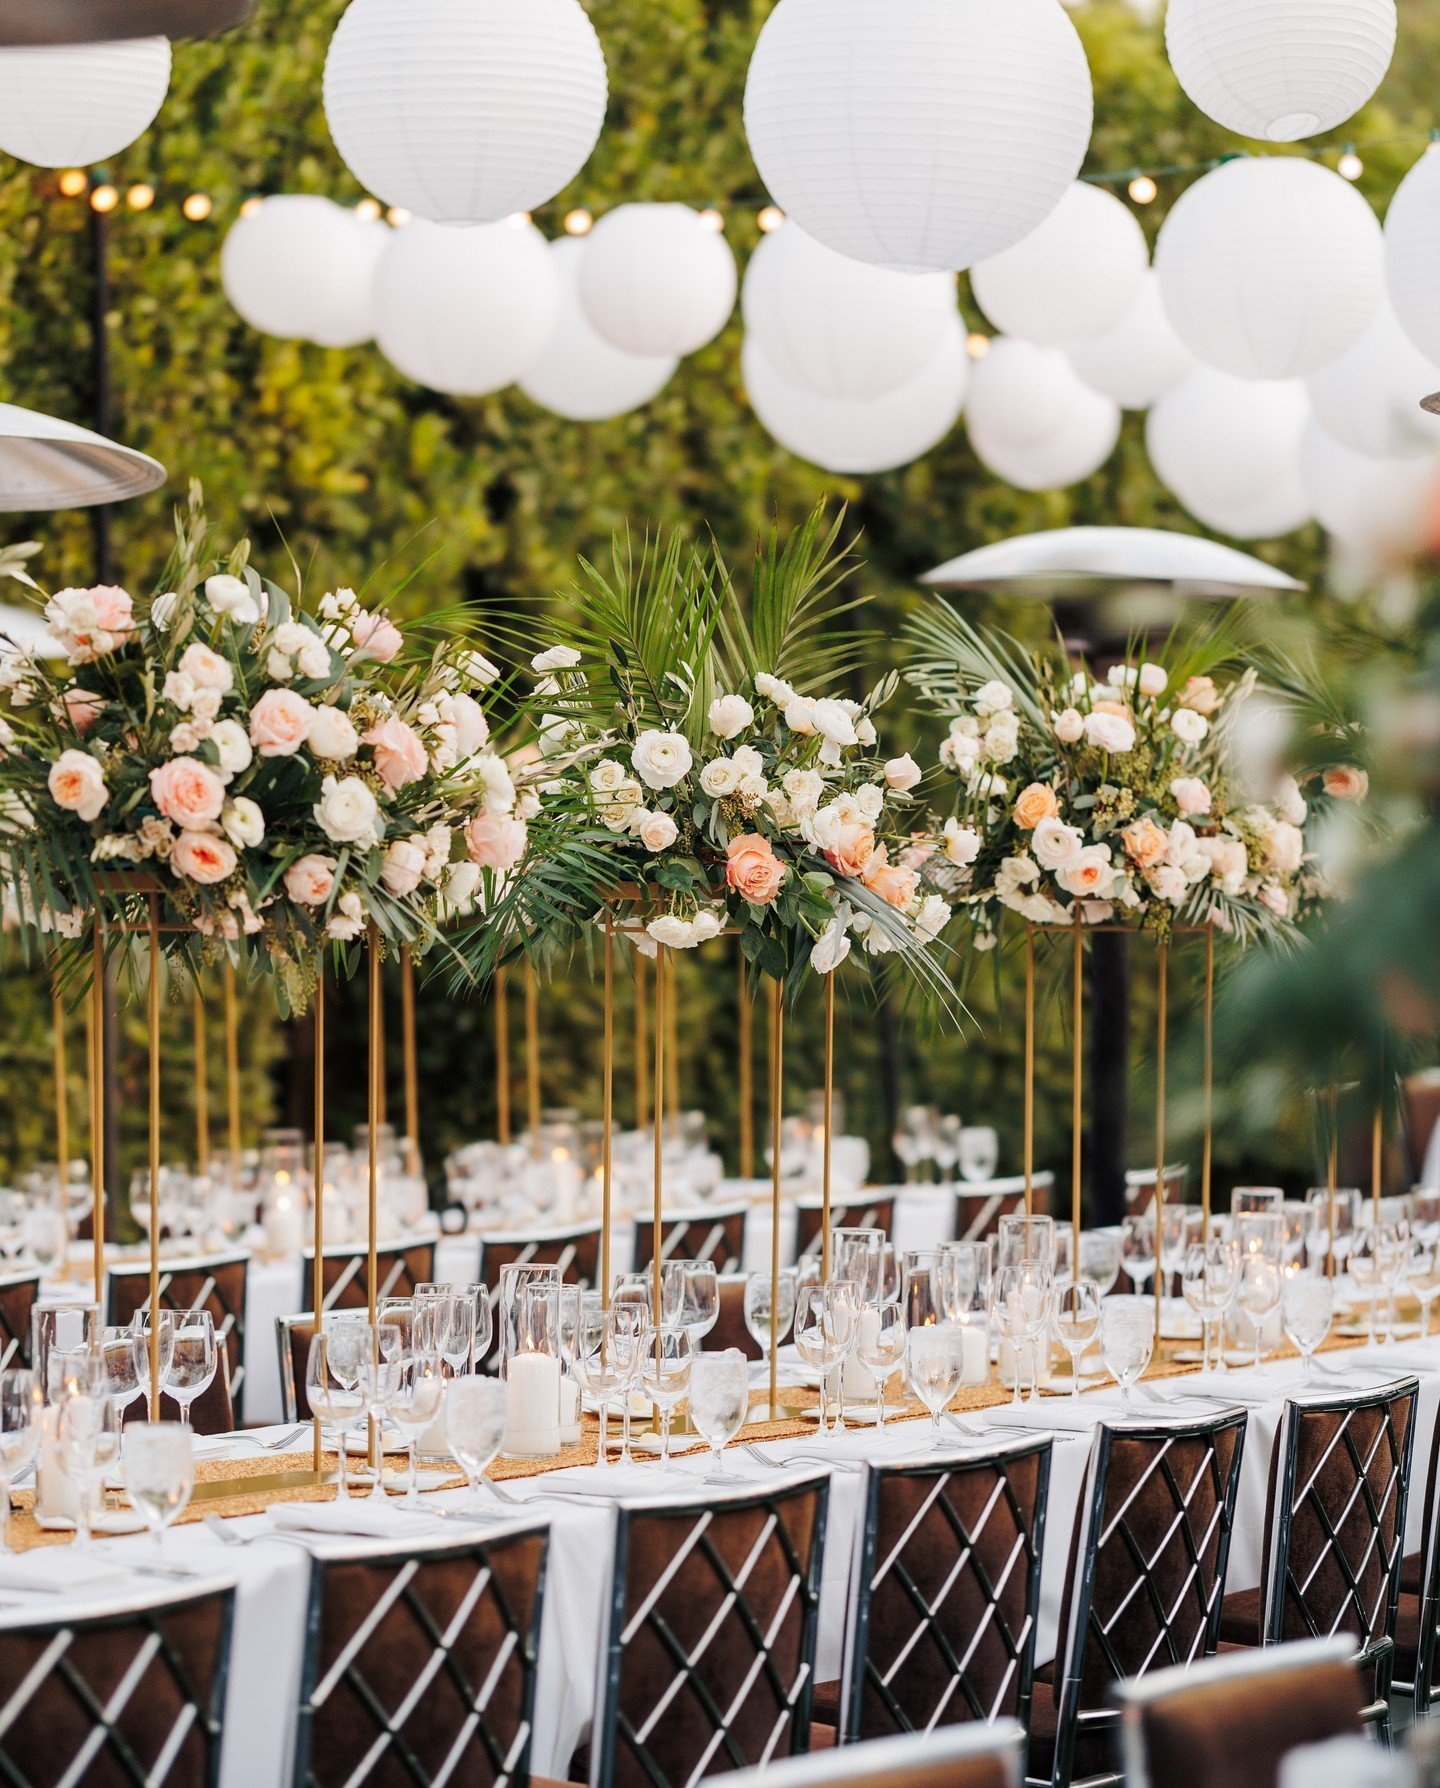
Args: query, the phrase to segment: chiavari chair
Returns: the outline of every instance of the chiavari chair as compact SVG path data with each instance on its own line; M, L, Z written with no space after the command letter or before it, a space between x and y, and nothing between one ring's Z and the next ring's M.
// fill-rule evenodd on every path
M348 1245L325 1249L322 1255L323 1311L366 1307L369 1298L367 1249ZM434 1280L435 1243L427 1241L377 1249L377 1301L389 1297L404 1298L413 1295L416 1286ZM308 1305L312 1300L314 1253L310 1249L303 1254L299 1302Z
M1427 1471L1423 1489L1421 1546L1418 1554L1403 1559L1395 1635L1395 1655L1391 1690L1410 1697L1416 1718L1428 1714L1440 1697L1440 1582L1440 1523L1436 1503L1440 1495L1440 1421L1432 1431Z
M895 1194L893 1190L877 1188L873 1192L861 1194L845 1203L831 1202L830 1217L832 1229L878 1229L888 1236L894 1233ZM824 1204L812 1198L796 1202L796 1261L821 1253Z
M743 1270L745 1236L749 1206L709 1207L692 1213L661 1219L661 1260L683 1259L713 1262L718 1274L732 1274ZM654 1257L654 1224L652 1216L635 1220L632 1270L639 1272L648 1269Z
M602 1227L598 1222L584 1225L512 1232L483 1233L480 1237L479 1280L494 1299L503 1269L508 1266L558 1265L562 1281L589 1289L598 1287Z
M32 1317L39 1290L40 1278L38 1273L22 1273L0 1276L0 1369L11 1367L28 1367L31 1363L32 1339Z
M739 1350L751 1361L764 1358L764 1352L752 1335L744 1317L745 1293L748 1275L741 1273L717 1275L719 1304L716 1323L705 1339L706 1349L717 1351L732 1348Z
M1025 1734L1018 1722L1004 1717L990 1724L943 1727L928 1735L908 1735L876 1740L775 1763L762 1772L746 1770L726 1776L727 1788L1019 1788Z
M238 1253L162 1264L159 1283L160 1308L177 1312L208 1311L212 1318L218 1350L224 1357L213 1381L191 1406L191 1420L198 1433L210 1434L231 1431L243 1420L244 1356L250 1254ZM143 1264L112 1267L106 1272L106 1323L126 1327L137 1314L149 1311L149 1268ZM127 1411L127 1419L146 1419L141 1399Z
M1025 1209L1025 1182L1023 1176L1014 1176L1006 1179L979 1183L957 1182L954 1186L956 1204L954 1226L954 1239L962 1241L980 1241L999 1233L1000 1218ZM1042 1212L1048 1210L1054 1183L1054 1173L1047 1170L1033 1175L1031 1185L1035 1210Z

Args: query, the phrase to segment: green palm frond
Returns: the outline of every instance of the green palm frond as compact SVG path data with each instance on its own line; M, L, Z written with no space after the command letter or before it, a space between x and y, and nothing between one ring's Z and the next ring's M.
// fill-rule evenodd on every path
M964 687L999 679L1012 689L1018 710L1035 726L1048 730L1049 718L1040 699L1037 661L1030 651L1008 634L998 630L980 631L948 602L943 599L911 616L903 632L917 655L904 674L931 708L946 715L954 713Z

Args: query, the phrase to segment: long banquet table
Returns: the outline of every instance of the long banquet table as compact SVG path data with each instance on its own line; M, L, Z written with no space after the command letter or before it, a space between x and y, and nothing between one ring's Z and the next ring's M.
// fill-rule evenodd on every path
M380 1552L453 1544L468 1533L548 1521L552 1539L538 1668L533 1772L562 1778L575 1745L586 1736L594 1708L604 1594L612 1558L613 1496L692 1501L702 1496L703 1455L677 1459L667 1482L653 1461L626 1471L585 1467L505 1480L505 1489L524 1503L476 1529L451 1520L394 1516L394 1537L374 1540L313 1538L313 1551ZM293 1745L309 1561L301 1545L264 1538L274 1531L266 1515L235 1519L234 1531L260 1540L243 1548L227 1546L201 1524L182 1525L166 1538L166 1559L200 1573L192 1584L233 1582L238 1590L221 1788L288 1781ZM757 1447L798 1475L829 1465L833 1474L825 1551L817 1671L821 1681L840 1675L845 1606L867 1460L912 1458L929 1443L928 1424L896 1421L881 1438L867 1428L827 1445L791 1438ZM1095 1422L1123 1419L1114 1390L1088 1392L1077 1406L1056 1397L1017 1413L1008 1403L965 1416L997 1444L1019 1443L1011 1422L1055 1430L1050 1500L1043 1563L1037 1662L1053 1657L1063 1578ZM1254 1587L1260 1581L1267 1473L1285 1396L1299 1393L1299 1365L1289 1361L1205 1382L1247 1410L1248 1424L1229 1573L1230 1588ZM1311 1390L1327 1394L1416 1373L1420 1387L1416 1472L1422 1474L1440 1409L1439 1341L1333 1352ZM88 1599L5 1588L0 1598L0 1631L26 1618L92 1611L159 1598L178 1586L138 1574L126 1578L109 1597ZM1202 1404L1174 1400L1200 1383L1192 1376L1148 1382L1133 1411L1146 1422L1203 1413ZM736 1446L725 1455L737 1482L775 1484L777 1471ZM136 1537L101 1542L114 1562L148 1562L150 1541ZM1424 1485L1415 1483L1409 1505L1407 1551L1419 1546ZM268 1431L232 1437L234 1455L253 1457ZM439 1491L421 1500L432 1507L464 1504L463 1491ZM957 1447L978 1444L952 1428ZM557 1492L596 1500L556 1501ZM44 1553L29 1555L42 1570Z

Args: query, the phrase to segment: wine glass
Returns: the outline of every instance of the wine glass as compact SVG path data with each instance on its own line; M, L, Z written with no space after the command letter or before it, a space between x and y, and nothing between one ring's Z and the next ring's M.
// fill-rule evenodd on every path
M191 1429L176 1422L162 1421L133 1424L125 1435L122 1457L125 1486L131 1503L139 1511L156 1544L157 1551L163 1552L163 1532L185 1509L193 1491L195 1475Z
M719 1316L719 1290L717 1270L713 1261L688 1260L682 1263L679 1321L689 1330L695 1348L699 1350L705 1336L714 1328Z
M376 1462L369 1500L384 1503L383 1470L383 1430L385 1418L399 1391L405 1356L400 1329L393 1323L378 1322L366 1327L360 1359L358 1383L365 1411L373 1426L376 1451Z
M1413 1227L1406 1259L1405 1276L1420 1306L1421 1316L1420 1339L1428 1338L1430 1304L1440 1292L1440 1242L1430 1235L1420 1233Z
M1283 1286L1283 1271L1275 1261L1262 1254L1247 1254L1242 1257L1235 1301L1252 1325L1254 1338L1253 1367L1257 1370L1261 1364L1264 1327L1280 1308Z
M1019 1404L1022 1358L1034 1345L1044 1331L1049 1311L1050 1275L1048 1268L1038 1260L1025 1259L1005 1268L994 1281L993 1306L998 1330L1011 1344L1015 1385L1011 1405Z
M1137 1294L1143 1296L1156 1266L1155 1253L1155 1222L1149 1213L1140 1215L1127 1215L1122 1222L1120 1250L1124 1268Z
M152 1346L157 1354L159 1387L164 1388L171 1370L175 1338L175 1312L161 1309L152 1325L148 1310L139 1310L133 1316L130 1327L138 1380L147 1402L152 1391L151 1370Z
M391 1415L407 1442L408 1466L404 1506L413 1509L418 1503L417 1454L420 1437L435 1421L441 1410L444 1393L444 1380L439 1354L414 1351L402 1361L399 1385L390 1405Z
M214 1380L218 1367L218 1350L212 1315L209 1310L196 1310L175 1314L170 1363L163 1380L164 1390L180 1407L182 1425L189 1426L191 1405Z
M1332 1194L1328 1187L1309 1188L1306 1195L1309 1223L1306 1248L1313 1264L1322 1267L1328 1255L1333 1254L1337 1273L1344 1272L1355 1233L1361 1224L1361 1195L1357 1188L1338 1188L1333 1192L1334 1210L1333 1236L1330 1222Z
M120 1454L120 1414L113 1399L103 1393L104 1371L101 1365L86 1390L74 1390L63 1399L59 1407L56 1437L60 1464L77 1487L76 1542L79 1549L88 1550L92 1543L92 1506L105 1476Z
M1375 1225L1363 1224L1353 1232L1347 1263L1348 1275L1365 1300L1366 1308L1367 1343L1373 1345L1376 1340L1376 1310L1382 1279L1381 1264L1384 1251L1384 1242Z
M1120 1267L1120 1241L1115 1235L1101 1231L1082 1231L1080 1239L1079 1269L1078 1276L1093 1283L1102 1299L1112 1291L1117 1281Z
M904 1362L906 1355L906 1328L903 1309L899 1303L891 1301L867 1311L861 1320L856 1356L875 1381L877 1393L876 1427L883 1427L886 1384Z
M819 1434L832 1432L827 1422L827 1379L845 1359L853 1336L856 1313L852 1289L848 1286L829 1284L808 1284L798 1290L794 1323L795 1346L799 1357L819 1375Z
M1182 1275L1182 1295L1201 1323L1203 1370L1211 1367L1211 1327L1218 1322L1222 1326L1217 1370L1225 1370L1223 1325L1225 1314L1234 1298L1238 1281L1239 1257L1236 1245L1213 1235L1210 1241L1192 1243L1187 1250Z
M642 1338L651 1326L648 1307L634 1302L613 1302L606 1319L606 1344L612 1355L615 1367L621 1376L622 1442L618 1464L628 1467L634 1463L631 1448L631 1395L639 1381Z
M488 1468L500 1451L506 1423L506 1396L503 1381L472 1373L449 1385L444 1401L446 1435L450 1449L466 1474L471 1508L478 1510L481 1504L479 1487Z
M1199 1239L1202 1218L1200 1212L1178 1204L1167 1204L1163 1209L1161 1217L1161 1269L1164 1275L1163 1287L1167 1296L1172 1282L1182 1274L1187 1250L1192 1242Z
M1119 1387L1126 1412L1131 1408L1130 1386L1144 1371L1152 1358L1155 1342L1155 1314L1153 1304L1147 1297L1111 1297L1102 1304L1099 1328L1102 1356L1107 1369Z
M0 1372L0 1557L9 1553L10 1488L17 1476L35 1457L43 1408L43 1400L38 1380L32 1371L20 1368L7 1368Z
M1306 1275L1287 1278L1282 1293L1281 1310L1284 1333L1302 1356L1302 1378L1308 1383L1314 1375L1313 1356L1329 1330L1334 1310L1334 1281L1322 1275Z
M121 1413L142 1394L143 1389L136 1360L131 1329L127 1327L107 1326L102 1332L99 1349L104 1366L107 1392L114 1400Z
M683 1399L688 1388L693 1359L699 1351L699 1344L690 1325L681 1323L652 1328L643 1338L640 1351L640 1385L659 1413L661 1428L661 1470L670 1470L670 1430L674 1408Z
M781 1270L777 1285L768 1272L755 1272L747 1277L744 1290L743 1310L746 1326L764 1358L768 1360L772 1343L778 1348L789 1334L794 1319L797 1290L797 1275L794 1268ZM772 1309L772 1292L778 1298Z
M473 1337L471 1357L468 1370L473 1373L477 1368L477 1363L488 1359L493 1342L493 1314L491 1297L484 1284L467 1284L461 1288L461 1294L469 1300L473 1307Z
M603 1311L600 1322L594 1326L582 1325L579 1350L574 1361L574 1372L581 1391L595 1402L600 1422L596 1466L607 1467L611 1464L608 1451L608 1411L611 1400L623 1391L628 1397L628 1383L616 1360L615 1351L608 1343Z
M1375 1226L1380 1233L1381 1244L1378 1259L1378 1270L1386 1295L1385 1326L1385 1340L1389 1345L1396 1341L1396 1296L1399 1282L1404 1273L1409 1241L1409 1220L1403 1216L1383 1221Z
M742 1428L748 1414L749 1400L748 1366L743 1354L738 1349L726 1349L713 1353L702 1353L691 1362L689 1394L691 1419L699 1433L708 1441L712 1451L712 1466L704 1481L708 1484L728 1484L733 1481L723 1464L723 1449Z
M905 1343L907 1376L912 1391L930 1414L932 1425L932 1446L937 1449L947 1444L941 1425L942 1413L960 1387L963 1374L963 1335L958 1325L941 1322L908 1330Z
M1079 1279L1053 1286L1051 1294L1051 1326L1057 1339L1070 1357L1072 1369L1071 1400L1078 1400L1080 1392L1080 1359L1098 1333L1101 1307L1100 1298L1095 1286L1085 1279Z
M327 1432L334 1436L338 1458L338 1501L349 1500L346 1439L349 1428L364 1411L364 1397L358 1385L363 1341L359 1324L347 1323L313 1336L308 1350L305 1382L307 1403L320 1423L322 1435Z
M999 1157L999 1146L997 1131L991 1126L966 1126L959 1131L959 1170L963 1180L972 1184L993 1179Z

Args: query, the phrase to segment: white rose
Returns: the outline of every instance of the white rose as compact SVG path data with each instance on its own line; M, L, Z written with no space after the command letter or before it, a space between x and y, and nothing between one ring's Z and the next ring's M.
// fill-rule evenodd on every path
M802 836L813 849L821 853L838 847L844 821L840 810L834 803L800 816L799 827Z
M690 926L692 946L711 940L723 931L723 917L712 909L702 909L696 915Z
M253 758L253 751L245 728L236 720L220 720L215 723L209 736L217 751L220 772L229 780L249 766Z
M326 927L326 936L338 941L353 941L364 928L365 914L359 895L353 892L341 895L331 918Z
M328 838L337 843L375 844L384 830L375 795L360 778L326 776L323 781L321 800L313 808L314 818Z
M1168 674L1163 667L1152 662L1145 662L1140 666L1138 674L1138 688L1141 695L1151 698L1157 698L1164 692L1168 684Z
M1015 756L1018 749L1018 724L1013 715L1006 714L993 722L985 736L985 748L991 760L997 763L1007 763Z
M221 816L221 827L226 837L237 847L252 848L259 845L265 836L265 822L263 812L255 801L242 795L225 802Z
M1176 865L1165 863L1155 867L1147 875L1147 882L1158 898L1173 905L1178 903L1185 897L1189 884L1183 870Z
M1022 888L1038 883L1040 871L1035 861L1026 854L1003 859L996 875L996 888L1001 895L1012 894Z
M1073 865L1079 858L1083 844L1083 836L1078 829L1065 823L1054 815L1040 821L1032 835L1032 846L1036 859L1047 869L1057 871Z
M1272 798L1273 804L1281 819L1294 826L1302 826L1307 816L1308 809L1306 801L1295 778L1289 775L1283 775L1278 779Z
M973 705L979 715L983 716L997 713L1010 709L1013 704L1013 695L1009 687L999 680L992 680L981 686L973 697Z
M542 674L558 670L570 669L579 665L581 661L580 651L564 646L556 646L543 651L532 658L531 667L534 672Z
M741 746L732 753L732 761L743 780L763 774L764 763L760 753L750 746Z
M229 574L216 574L207 578L204 587L206 600L216 613L225 616L238 625L253 625L261 619L260 603L244 580Z
M765 800L770 792L765 778L761 775L748 775L743 778L737 792L742 800L753 804Z
M516 799L514 782L505 760L495 753L486 751L478 754L472 759L471 766L478 776L484 790L484 806L487 811L506 813L513 811Z
M975 827L961 824L953 817L946 820L944 830L944 852L951 862L962 867L973 865L981 846L980 833Z
M273 682L287 683L293 676L293 667L289 658L278 648L272 647L267 654L265 665L266 676Z
M1168 840L1165 860L1172 864L1179 865L1195 854L1197 847L1197 836L1193 828L1183 820L1173 821L1168 833Z
M872 825L879 819L884 806L884 792L878 785L866 784L856 790L853 798L855 807L862 819Z
M329 705L316 706L308 727L306 741L311 752L316 758L331 761L343 761L355 755L359 744L358 732L343 709Z
M867 716L863 715L855 720L855 734L857 744L868 749L876 743L877 735L873 721Z
M699 779L701 790L713 798L721 798L734 794L739 788L743 778L738 768L730 758L720 757L703 766Z
M922 773L919 766L910 754L906 754L887 760L882 771L887 785L893 789L904 792L916 786L921 779Z
M813 703L807 698L793 695L785 706L784 715L786 723L793 731L804 736L813 735L817 730L813 715Z
M1266 864L1271 871L1278 874L1294 874L1301 866L1304 855L1304 836L1298 827L1284 820L1278 820L1270 830L1266 843Z
M273 636L273 646L288 656L295 656L315 637L306 626L296 621L289 621L280 624L275 630Z
M1211 791L1202 779L1191 777L1182 777L1171 781L1170 792L1180 813L1187 816L1202 815L1210 812L1212 804Z
M444 870L443 900L447 910L457 915L464 914L474 898L482 873L479 866L469 861L460 861L450 865Z
M842 964L851 952L851 945L844 923L837 914L824 928L812 947L810 955L810 966L818 974L830 974Z
M673 948L690 948L694 940L690 923L675 915L666 914L649 922L646 927L647 935L658 944Z
M412 839L394 839L387 848L381 870L380 879L385 888L398 898L405 898L415 891L425 873L427 862L427 852L423 845Z
M1192 746L1198 746L1209 732L1209 722L1203 715L1190 708L1181 707L1176 709L1171 718L1171 727L1174 734L1182 743Z
M854 718L840 701L826 698L822 698L811 703L811 716L814 728L829 742L841 746L854 746L857 742Z
M922 899L914 916L914 922L917 932L926 939L938 937L951 917L951 908L943 898L936 894L929 894Z
M176 670L167 673L162 689L162 698L183 712L188 711L194 698L197 687L192 677L186 672Z
M754 711L750 703L738 694L727 694L716 698L710 704L708 711L708 721L712 732L718 737L727 740L734 737L754 722Z
M689 772L693 763L691 747L679 732L651 729L641 733L630 753L632 765L640 780L649 788L659 790L675 787Z
M626 780L626 772L623 765L612 759L604 759L597 763L589 774L589 785L594 792L602 794L612 794L620 788Z
M317 680L329 677L331 665L329 648L317 637L312 635L297 656L298 668L304 677Z
M765 673L758 673L754 680L757 693L763 698L771 701L782 708L786 706L794 699L795 693L791 685L784 680Z
M479 651L469 650L457 660L456 669L462 678L473 687L486 688L499 679L500 670Z
M824 792L824 780L818 771L794 769L784 775L782 782L785 793L797 815L813 812Z
M1055 718L1053 724L1056 737L1061 742L1067 744L1077 743L1083 737L1085 729L1084 719L1079 711L1072 707L1064 710Z
M631 830L648 852L657 853L667 849L675 843L678 836L678 827L670 814L662 811L641 809L636 812L631 822Z
M1134 747L1136 736L1134 728L1130 721L1123 716L1097 711L1086 716L1083 723L1085 736L1090 744L1110 754L1124 754Z

